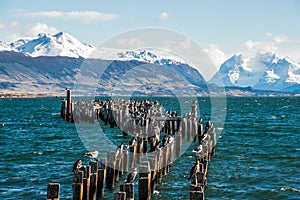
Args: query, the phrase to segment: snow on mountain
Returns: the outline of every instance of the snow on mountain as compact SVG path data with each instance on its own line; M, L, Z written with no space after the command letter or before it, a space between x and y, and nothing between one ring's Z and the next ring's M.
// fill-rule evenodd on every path
M33 57L44 56L57 56L76 57L74 58L82 57L86 57L93 51L94 47L83 43L71 35L65 32L60 32L53 35L41 33L35 38L31 39L20 39L15 42L11 43L11 47L16 48L18 52L20 52L26 55L29 55Z
M10 47L11 46L1 41L0 42L0 51L12 51L14 50Z
M173 64L176 65L185 64L186 62L184 60L174 56L175 55L171 55L167 52L156 50L150 50L152 51L147 50L143 50L139 51L138 50L134 51L127 51L118 53L118 60L137 60L143 62L152 63L162 65L169 65Z
M236 54L223 63L220 68L218 72L209 82L219 85L223 82L224 86L251 87L255 89L267 90L282 91L290 91L288 88L292 86L294 88L299 85L300 89L300 65L287 58L280 58L274 53L260 53L255 57L250 59L245 57L240 54Z
M222 64L219 70L219 74L222 76L218 76L218 74L217 74L212 78L210 82L218 85L223 82L225 86L238 86L246 87L250 85L253 80L252 68L250 68L248 64L249 60L249 59L244 57L242 54L239 53L234 55Z

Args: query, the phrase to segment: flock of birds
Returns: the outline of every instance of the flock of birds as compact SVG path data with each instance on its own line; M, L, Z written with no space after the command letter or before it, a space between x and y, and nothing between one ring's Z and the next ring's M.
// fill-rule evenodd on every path
M129 103L129 113L130 117L141 117L146 118L149 113L149 109L154 106L154 107L159 105L158 102L152 102L144 101L140 103L135 101ZM137 145L138 141L143 139L137 133L128 144L127 146L122 143L117 145L116 153L115 155L118 159L124 149L125 151L130 147ZM211 126L210 120L206 124L204 134L200 143L199 139L199 145L194 148L192 152L197 153L201 153L203 150L203 144L208 144L206 139L208 130ZM160 149L164 147L168 144L174 142L174 137L168 135L164 135L161 142L157 141L155 146L152 150ZM196 173L200 171L200 163L198 160L191 169L189 179L196 175ZM98 151L90 151L83 154L91 159L91 160L96 161L99 153ZM137 169L136 168L127 176L126 183L133 182L137 174ZM77 160L73 166L73 171L74 173L82 167L82 160ZM175 111L172 112L168 110L165 114L166 117L177 117L178 113ZM112 102L106 102L110 107Z
M212 122L208 121L205 126L205 130L203 136L199 142L199 145L195 147L192 151L194 153L199 154L203 151L203 147L204 143L206 146L208 143L208 137L209 137L207 133L211 127L211 123ZM200 165L200 161L198 159L192 167L190 171L190 175L188 179L189 181L192 177L196 176L197 173L201 171Z

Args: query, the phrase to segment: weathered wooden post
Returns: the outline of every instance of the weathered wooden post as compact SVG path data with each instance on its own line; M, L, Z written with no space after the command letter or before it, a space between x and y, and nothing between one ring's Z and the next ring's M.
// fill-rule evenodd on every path
M153 193L155 189L156 184L157 170L157 160L156 156L154 156L150 158L149 159L151 174L151 193Z
M114 200L126 200L126 192L114 192Z
M190 191L190 200L204 200L204 192L196 191Z
M185 138L187 127L187 118L184 116L183 116L181 121L182 125L182 129L181 130L182 134L182 138Z
M157 176L156 183L159 184L162 182L162 177L163 173L162 175L163 167L163 151L162 149L158 149L157 151L156 149L157 156L156 154L157 158L157 167L158 171Z
M59 200L60 192L60 184L58 183L50 183L48 184L47 193L47 200Z
M191 114L192 112L192 117L195 118L197 118L197 113L198 115L197 110L197 100L195 100L192 105L192 110Z
M129 156L129 162L130 168L134 168L135 167L136 159L137 145L134 145L130 147L129 150L130 151Z
M107 152L107 158L106 175L106 184L107 188L112 189L114 188L115 170L115 164L116 166L115 157L115 152L113 151L109 152Z
M98 170L98 174L97 191L97 196L96 194L97 198L98 198L102 197L104 193L104 188L106 177L106 159L101 159L101 164L99 169Z
M72 188L73 194L73 200L83 200L83 176L84 172L80 170L81 171L77 171L74 173L73 180ZM80 168L83 169L84 171L84 168Z
M171 125L172 132L171 130L172 135L175 135L177 125L176 124L175 118L172 118Z
M83 200L89 200L90 188L90 181L91 167L89 166L84 166L84 171L83 186Z
M96 199L97 190L98 176L98 162L92 161L90 161L89 164L91 168L90 180L90 184L89 199L94 200Z
M179 131L176 135L176 140L175 138L176 142L176 157L179 158L180 156L181 147L182 143L182 133L180 132Z
M130 182L132 183L124 183L123 187L124 187L123 189L126 194L126 200L134 200L134 183Z
M141 162L143 153L143 140L142 138L138 138L137 145L136 160L136 164L139 164Z
M66 117L66 121L70 122L71 120L71 111L72 113L71 108L71 91L69 88L67 91L67 108Z
M195 138L193 138L192 127L193 123L192 122L192 118L189 117L187 120L187 141L191 141Z
M201 142L203 134L202 119L203 118L199 118L197 125L197 132L198 140L198 144L201 144Z
M138 191L139 195L139 199L148 200L150 200L151 190L151 178L149 162L144 162L146 163L142 163L140 167L139 180Z
M62 99L61 102L61 112L60 113L61 117L65 119L66 117L66 106L65 108L66 103L65 105L66 100L64 99Z
M119 176L121 172L122 169L121 164L122 164L121 161L122 161L121 158L122 155L119 156L121 157L117 157L115 161L115 173L114 178L116 182L119 181ZM121 152L120 154L122 154Z
M141 152L146 153L148 152L148 141L146 137L143 141L143 148L142 146L143 150L143 151Z

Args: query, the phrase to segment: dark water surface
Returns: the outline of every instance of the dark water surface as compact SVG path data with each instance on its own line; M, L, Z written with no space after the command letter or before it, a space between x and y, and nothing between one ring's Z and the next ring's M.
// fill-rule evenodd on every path
M273 97L263 98L255 97L243 98L233 97L227 99L226 119L224 128L217 118L213 122L217 129L218 141L215 155L209 164L207 185L205 191L206 199L300 199L300 98L294 97ZM72 199L72 178L71 169L75 160L82 159L85 165L89 160L81 155L87 150L78 134L75 125L64 122L60 117L60 98L36 98L16 99L0 99L0 159L0 199L46 199L47 184L51 182L59 182L61 186L61 199ZM157 187L159 193L152 195L152 199L189 199L189 184L187 177L194 160L193 155L189 149L178 159L174 163L168 175L163 178L163 183ZM107 127L100 123L104 133L114 144L123 141L127 141L131 138L122 138L120 130ZM198 98L199 116L203 117L205 121L210 119L210 103L209 98ZM183 112L188 112L187 108L179 107L177 99L159 97L158 101L167 109L177 110ZM106 190L104 199L112 199L112 192ZM88 129L91 134L95 134L92 129ZM188 98L183 102L190 103ZM119 189L118 182L115 188ZM120 179L125 179L126 175ZM193 143L190 148L194 147Z

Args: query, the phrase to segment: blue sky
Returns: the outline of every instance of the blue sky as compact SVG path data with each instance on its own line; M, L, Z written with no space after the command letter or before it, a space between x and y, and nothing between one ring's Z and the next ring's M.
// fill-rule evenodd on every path
M146 27L157 27L177 31L186 35L206 50L212 58L218 64L233 54L240 52L248 56L252 56L261 51L273 51L282 56L288 56L300 63L300 1L294 0L253 0L249 1L235 0L193 0L189 1L169 0L159 1L155 0L147 1L134 0L122 1L112 0L108 1L94 0L84 1L80 0L53 0L49 1L27 0L1 0L0 5L0 41L9 42L21 37L32 36L40 32L52 33L63 30L71 34L83 42L96 46L115 35L129 30Z

